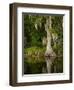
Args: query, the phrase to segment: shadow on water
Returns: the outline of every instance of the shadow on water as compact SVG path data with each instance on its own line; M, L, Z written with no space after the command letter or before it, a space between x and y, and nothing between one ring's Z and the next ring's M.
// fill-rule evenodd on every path
M63 73L63 57L26 57L24 60L24 74L34 74L47 73Z

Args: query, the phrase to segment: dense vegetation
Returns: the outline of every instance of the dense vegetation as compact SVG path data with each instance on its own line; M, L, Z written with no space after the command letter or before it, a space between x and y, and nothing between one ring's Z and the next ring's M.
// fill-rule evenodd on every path
M45 50L46 46L46 42L47 44L46 40L47 34L45 30L45 25L46 21L48 18L47 14L46 16L42 15L24 15L24 41L25 45L24 43L25 51L24 49L25 53L25 54L34 56L34 55L38 56L36 55L44 55L46 48ZM62 56L63 50L63 29L62 25L63 21L63 16L51 16L52 25L51 23L52 29L51 28L49 32L51 32L51 37L52 41L51 39L51 44L52 48L56 54L57 55L58 55ZM45 45L43 42L43 37L45 40Z

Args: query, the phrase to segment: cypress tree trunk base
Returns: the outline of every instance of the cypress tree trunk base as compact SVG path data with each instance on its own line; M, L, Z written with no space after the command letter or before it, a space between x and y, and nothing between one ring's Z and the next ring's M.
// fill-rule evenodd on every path
M45 56L48 57L54 56L55 58L56 55L54 51L52 50L46 50L45 52Z

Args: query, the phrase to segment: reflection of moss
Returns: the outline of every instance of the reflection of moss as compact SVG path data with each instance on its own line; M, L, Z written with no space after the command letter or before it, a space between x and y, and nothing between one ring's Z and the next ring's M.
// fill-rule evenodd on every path
M38 47L34 46L36 47L25 48L24 51L25 55L27 56L36 57L40 56L44 56L45 51L45 47L41 48L42 47Z
M46 68L46 66L45 59L42 57L37 58L35 57L26 57L24 61L24 62L27 67L24 68L26 68L26 72L25 73L31 74L42 73L42 69L43 67Z
M28 70L27 68L27 72L33 74L38 73L42 73L42 67L46 65L45 63L26 63Z
M53 69L51 70L53 74L54 73L62 73L63 71L63 57L56 57L53 63L51 68Z
M26 61L25 59L25 62L32 63L36 63L45 62L45 58L43 57L25 57Z

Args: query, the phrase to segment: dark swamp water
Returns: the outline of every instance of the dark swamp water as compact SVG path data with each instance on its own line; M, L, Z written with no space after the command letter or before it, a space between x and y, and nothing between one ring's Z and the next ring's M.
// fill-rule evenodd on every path
M63 73L63 57L26 57L24 60L24 74L36 74L49 73Z

